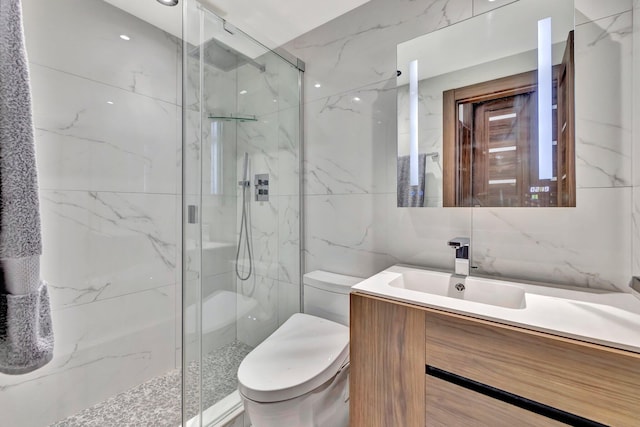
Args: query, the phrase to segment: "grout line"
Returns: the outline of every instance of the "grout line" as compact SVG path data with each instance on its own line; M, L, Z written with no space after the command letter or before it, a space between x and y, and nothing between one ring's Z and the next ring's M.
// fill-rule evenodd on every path
M122 297L130 296L136 294L148 292L157 291L160 289L172 287L177 286L177 283L170 283L139 290L127 293L116 295L109 297L105 298L101 298L91 301L85 303L71 304L65 305L58 307L52 307L52 312L57 312L73 308L84 306L90 304L102 302L111 300ZM82 291L84 289L78 288L78 291Z
M64 74L78 78L95 83L101 85L113 88L120 90L129 94L138 95L152 100L169 104L176 107L181 108L181 106L174 101L169 101L159 98L148 95L143 93L131 91L119 86L97 80L84 76L67 71L46 65L34 61L30 61L29 60L30 64L38 66L46 69ZM176 92L176 94L176 100L178 97Z

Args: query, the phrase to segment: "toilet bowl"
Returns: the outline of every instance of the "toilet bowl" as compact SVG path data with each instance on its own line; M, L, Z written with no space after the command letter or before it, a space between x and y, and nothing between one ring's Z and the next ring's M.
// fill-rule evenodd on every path
M349 334L348 321L350 288L364 279L320 271L315 271L304 276L304 297L305 313L294 314L247 356L240 365L238 372L239 391L253 427L304 427L319 426L348 427Z

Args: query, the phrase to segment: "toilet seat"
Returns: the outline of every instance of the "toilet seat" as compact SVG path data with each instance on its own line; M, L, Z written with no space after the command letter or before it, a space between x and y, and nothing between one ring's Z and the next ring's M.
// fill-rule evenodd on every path
M298 313L293 315L270 336L253 350L243 361L238 369L239 390L242 395L256 402L277 402L292 399L314 390L336 375L348 360L349 329L345 326L328 320L305 314Z

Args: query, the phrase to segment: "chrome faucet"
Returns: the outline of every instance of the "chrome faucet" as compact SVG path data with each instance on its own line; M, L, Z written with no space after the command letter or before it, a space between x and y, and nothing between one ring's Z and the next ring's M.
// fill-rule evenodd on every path
M455 275L469 276L469 255L470 239L466 237L457 237L448 241L448 245L456 250L455 261Z

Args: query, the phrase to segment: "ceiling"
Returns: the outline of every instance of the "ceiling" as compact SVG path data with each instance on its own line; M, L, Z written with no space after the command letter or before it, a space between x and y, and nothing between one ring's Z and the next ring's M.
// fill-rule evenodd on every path
M273 49L369 1L368 0L241 0L201 0L201 4L268 47ZM105 0L105 1L162 29L178 37L182 37L182 0L176 8L162 5L155 0Z

